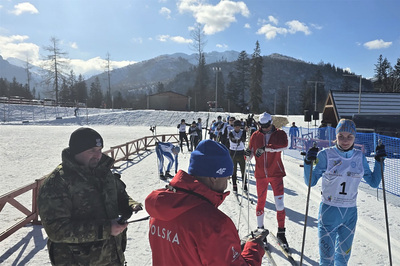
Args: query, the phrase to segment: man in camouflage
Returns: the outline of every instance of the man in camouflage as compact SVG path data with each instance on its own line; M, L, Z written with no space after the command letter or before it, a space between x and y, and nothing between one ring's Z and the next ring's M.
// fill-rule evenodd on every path
M52 265L123 265L125 261L124 252L126 245L126 232L128 224L124 222L134 213L142 209L142 205L130 198L125 189L125 184L120 180L120 176L112 173L110 169L113 164L113 159L101 153L103 146L103 139L95 130L82 127L72 133L69 142L69 147L62 151L62 163L50 174L45 179L39 191L38 200L39 215L48 237L47 247Z

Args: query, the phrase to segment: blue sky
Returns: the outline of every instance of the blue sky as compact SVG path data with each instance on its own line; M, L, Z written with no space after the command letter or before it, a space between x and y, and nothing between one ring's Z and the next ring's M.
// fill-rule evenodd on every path
M197 22L202 25L207 42L204 52L232 50L245 51L250 55L254 50L256 41L259 41L262 55L278 53L313 63L325 62L333 64L367 78L374 76L374 67L380 54L394 66L400 56L400 0L297 0L293 1L281 0L216 1L212 0L83 0L0 0L0 55L5 59L13 57L39 64L46 54L42 47L50 45L50 37L56 37L60 42L60 48L67 53L76 74L87 74L94 70L100 72L104 70L106 54L109 54L114 68L149 59L159 55L180 52L190 54L196 52L189 47L192 40L191 31Z

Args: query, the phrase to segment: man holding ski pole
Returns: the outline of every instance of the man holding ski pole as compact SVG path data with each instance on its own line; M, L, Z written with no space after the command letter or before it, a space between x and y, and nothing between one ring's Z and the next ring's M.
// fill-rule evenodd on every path
M257 228L264 229L264 211L269 183L271 185L274 195L276 214L278 226L277 237L282 247L286 250L290 249L285 234L285 218L286 216L284 204L284 187L283 178L286 174L284 168L281 158L281 152L287 148L288 144L288 140L285 131L276 128L273 124L272 118L270 114L263 112L259 118L259 125L260 129L254 132L251 136L249 143L249 147L245 152L246 157L250 158L255 154L255 171L254 175L256 180L257 196L258 196L256 209L257 221Z
M149 240L152 251L153 265L261 265L264 250L262 240L266 235L262 234L247 241L242 251L237 229L231 219L217 208L230 193L225 191L228 181L233 171L233 165L227 148L222 144L209 139L201 141L197 147L191 154L188 172L181 170L174 177L166 188L153 191L147 197L145 201L146 209L150 216L149 233Z
M386 157L385 145L377 145L376 150L374 169L371 173L368 162L364 154L360 150L354 149L354 144L356 136L356 126L352 120L346 119L341 119L336 128L336 144L319 152L317 147L310 148L306 155L304 162L304 179L307 186L315 186L320 178L322 178L321 202L319 210L318 225L319 248L320 258L320 265L347 265L350 258L353 240L357 221L357 200L358 188L362 178L373 188L378 187L382 177L380 160ZM311 164L314 160L316 163L314 167Z

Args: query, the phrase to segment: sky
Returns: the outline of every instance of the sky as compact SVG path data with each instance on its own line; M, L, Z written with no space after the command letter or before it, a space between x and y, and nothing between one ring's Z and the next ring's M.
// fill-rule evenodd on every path
M97 71L102 73L105 69L105 60L108 56L114 69L165 54L182 53L191 54L197 52L192 48L193 40L192 33L195 26L199 24L203 31L206 42L204 52L221 51L245 51L250 55L254 52L255 44L259 41L262 56L277 53L316 64L323 62L331 64L367 78L373 77L375 66L381 54L394 66L400 57L400 32L398 28L400 24L400 2L396 0L253 0L249 1L183 0L84 0L0 0L0 55L5 59L13 57L38 65L48 53L43 48L51 44L50 39L54 37L59 40L59 48L67 54L76 75Z

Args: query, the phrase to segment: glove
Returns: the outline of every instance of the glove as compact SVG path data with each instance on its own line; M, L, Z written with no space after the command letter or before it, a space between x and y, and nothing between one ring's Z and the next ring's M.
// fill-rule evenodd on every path
M260 157L265 151L265 147L260 147L262 148L258 148L256 151L256 155L255 153L256 157Z
M313 147L311 148L310 148L306 154L305 163L310 165L311 161L315 161L319 150L318 147Z
M385 145L381 144L378 144L377 148L376 146L375 159L377 161L383 161L387 155L385 148Z
M251 151L248 147L244 152L244 154L246 157L250 157L251 155Z
M132 206L131 207L133 212L137 213L138 211L143 210L142 204L140 203Z

